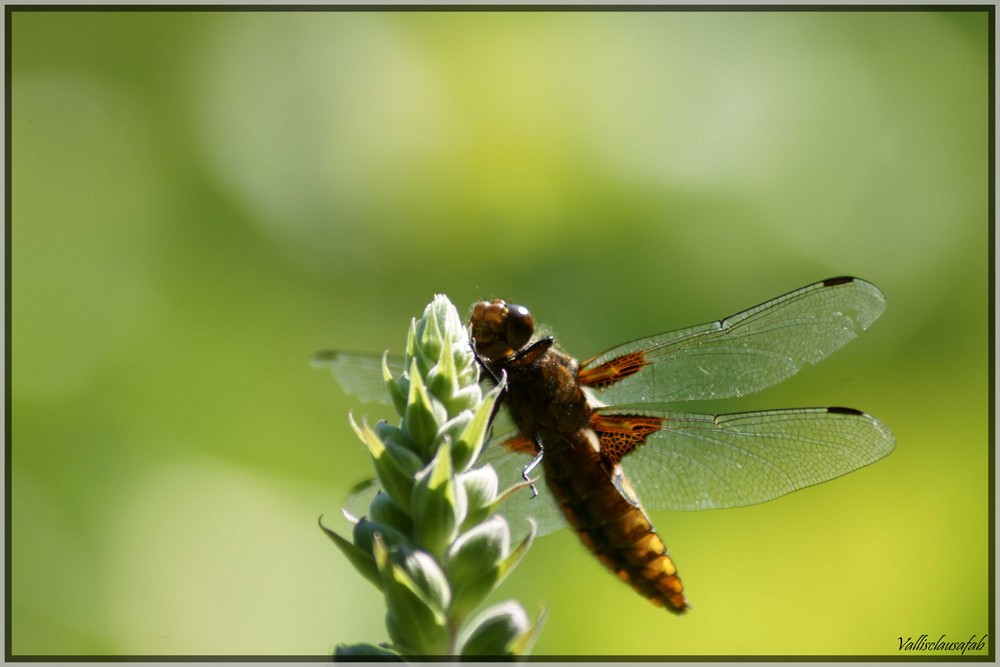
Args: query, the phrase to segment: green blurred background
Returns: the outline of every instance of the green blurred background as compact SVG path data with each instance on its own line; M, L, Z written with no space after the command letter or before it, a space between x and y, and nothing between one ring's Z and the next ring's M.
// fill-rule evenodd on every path
M386 640L381 599L316 527L318 515L342 528L337 508L351 485L368 474L367 454L348 428L347 413L385 415L341 392L329 375L307 364L316 349L401 350L409 320L439 291L463 312L477 298L500 295L528 305L570 352L583 358L626 339L716 319L821 278L852 273L876 283L887 293L888 310L869 332L822 365L762 394L713 405L715 411L833 404L865 409L892 426L899 444L889 459L841 479L745 510L653 515L683 575L695 611L677 619L645 602L607 573L567 530L540 540L498 594L550 613L535 654L899 654L899 637L945 634L956 641L988 632L988 16L987 12L665 12L645 13L15 12L10 16L11 78L11 650L16 654L324 654L337 643Z

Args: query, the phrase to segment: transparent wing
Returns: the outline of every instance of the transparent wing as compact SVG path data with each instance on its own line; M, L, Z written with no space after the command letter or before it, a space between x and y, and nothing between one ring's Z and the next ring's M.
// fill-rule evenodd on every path
M595 390L600 401L607 404L645 401L668 402L722 398L745 395L778 383L796 373L803 365L816 363L854 338L877 318L885 308L885 296L873 285L860 279L844 277L831 279L802 288L722 320L633 341L608 350L581 365L580 380Z
M366 517L369 513L369 509L372 501L378 493L382 490L380 484L376 478L370 478L355 485L349 492L346 498L342 509L351 515L356 518Z
M382 354L346 352L335 350L325 350L315 354L311 360L312 366L328 368L344 392L352 395L365 402L374 402L391 405L391 399L382 377ZM400 376L403 371L403 358L398 356L388 355L386 360L394 378Z
M599 411L608 414L649 415L663 420L661 427L622 460L622 465L644 505L657 509L686 510L716 509L750 505L767 501L796 490L835 478L870 464L888 455L894 449L895 437L886 425L868 414L848 408L812 408L748 412L714 416L709 415L674 413L637 405L606 408Z

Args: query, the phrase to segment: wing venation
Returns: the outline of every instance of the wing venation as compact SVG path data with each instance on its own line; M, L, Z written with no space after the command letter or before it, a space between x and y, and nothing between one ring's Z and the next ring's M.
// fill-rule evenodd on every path
M662 428L645 436L644 442L623 459L621 464L645 506L656 509L687 510L715 509L750 505L765 502L799 489L830 480L868 465L888 455L895 446L894 436L886 425L867 413L837 408L812 408L762 411L717 415L677 413L641 405L604 407L598 411L611 417L620 412L632 419L643 415L662 420Z
M581 364L580 380L595 390L601 402L608 404L645 401L668 402L717 399L745 395L776 384L796 373L803 365L816 363L844 345L870 326L885 309L885 297L874 285L856 278L837 278L807 286L722 320L637 340L611 349Z
M382 354L345 352L336 350L325 350L315 354L311 361L313 366L328 368L344 392L350 394L367 403L380 403L391 406L391 399L382 377ZM403 372L403 358L395 355L387 355L386 360L393 377L399 377Z

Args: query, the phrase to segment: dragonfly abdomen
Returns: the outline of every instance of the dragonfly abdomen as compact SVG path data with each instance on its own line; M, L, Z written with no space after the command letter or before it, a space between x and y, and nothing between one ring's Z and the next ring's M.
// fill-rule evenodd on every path
M547 447L543 460L547 482L568 521L574 528L583 542L603 564L650 601L675 613L684 613L688 606L676 568L665 546L643 510L624 497L613 482L613 472L590 444L591 439L582 431L571 439L570 447Z

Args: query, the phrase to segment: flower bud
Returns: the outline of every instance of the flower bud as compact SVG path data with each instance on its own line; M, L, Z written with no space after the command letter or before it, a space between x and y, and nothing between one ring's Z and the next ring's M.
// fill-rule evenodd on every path
M499 516L495 516L462 535L451 545L445 566L450 581L455 582L452 612L457 618L464 618L482 602L494 589L501 579L503 574L502 564L509 554L510 535L506 520Z
M526 614L520 606L513 602L508 601L489 608L479 615L470 623L461 640L461 657L486 656L506 656L521 654L520 646L531 633L531 628Z
M418 543L431 553L437 555L442 554L447 546L457 535L458 527L464 519L467 512L467 500L464 487L458 484L452 469L449 443L445 441L439 448L432 462L422 471L418 473L410 501Z
M411 362L410 389L401 427L409 433L420 454L426 456L429 452L439 428L447 419L444 408L432 401L421 378L416 370L416 360Z

